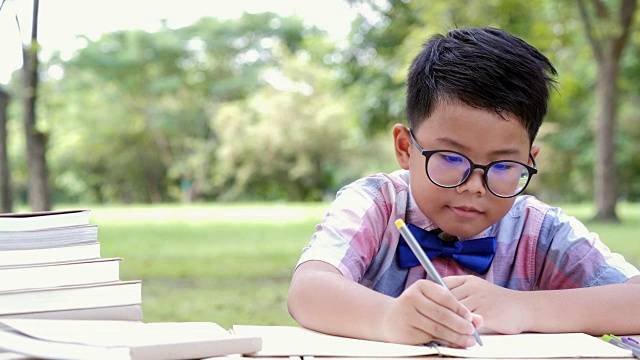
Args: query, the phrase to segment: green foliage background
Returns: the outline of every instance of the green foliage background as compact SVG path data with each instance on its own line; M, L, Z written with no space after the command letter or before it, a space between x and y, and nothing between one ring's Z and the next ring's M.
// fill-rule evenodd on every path
M540 170L527 190L547 201L589 201L592 195L594 150L591 125L594 114L595 64L574 1L518 0L459 1L347 0L359 10L347 42L336 43L326 32L308 25L296 17L282 17L273 13L245 14L237 19L223 20L205 17L186 27L175 29L164 26L158 31L125 30L104 34L99 40L84 39L85 43L69 60L56 55L42 64L42 80L38 105L38 126L48 134L48 159L54 203L140 203L274 200L315 201L331 197L338 188L361 176L398 168L391 148L391 125L404 122L405 75L410 61L428 37L457 27L496 26L523 38L548 56L559 71L557 90L553 93L547 118L537 140L542 149L538 162ZM622 64L616 161L620 200L635 201L640 197L640 160L639 84L634 79L640 76L638 16ZM28 183L18 101L12 103L9 127L10 158L16 201L24 200ZM20 99L17 73L12 88L14 101Z

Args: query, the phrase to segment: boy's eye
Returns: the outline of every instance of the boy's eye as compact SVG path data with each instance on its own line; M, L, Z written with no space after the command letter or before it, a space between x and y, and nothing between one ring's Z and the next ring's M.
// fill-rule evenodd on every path
M461 163L465 161L466 160L462 157L457 155L444 153L440 155L443 160L450 163Z
M514 166L508 163L497 163L492 166L493 169L497 171L508 171L512 169L513 167Z

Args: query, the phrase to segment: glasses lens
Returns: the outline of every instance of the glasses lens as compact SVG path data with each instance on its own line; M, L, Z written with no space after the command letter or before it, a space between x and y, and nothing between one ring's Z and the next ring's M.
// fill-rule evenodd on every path
M468 175L471 167L469 160L457 153L444 151L440 151L433 154L427 161L427 173L430 179L438 185L446 187L454 187L462 183Z
M502 196L512 196L522 191L529 181L529 172L525 166L517 162L505 161L504 162L494 163L487 171L487 187L496 194Z

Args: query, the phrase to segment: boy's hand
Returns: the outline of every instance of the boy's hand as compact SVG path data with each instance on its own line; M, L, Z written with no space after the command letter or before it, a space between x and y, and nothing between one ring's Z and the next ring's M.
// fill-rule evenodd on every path
M473 314L464 306L448 291L440 285L428 280L419 280L406 289L398 298L393 299L382 315L382 328L385 333L385 337L389 342L411 344L422 344L434 341L440 342L444 345L454 347L469 347L476 344L473 334L474 330L471 320L476 327L482 326L482 317Z
M504 288L482 279L475 276L467 275L462 276L451 276L443 279L455 297L467 308L475 314L481 315L484 320L484 327L505 334L516 334L525 331L527 318L524 310L526 306L521 292Z

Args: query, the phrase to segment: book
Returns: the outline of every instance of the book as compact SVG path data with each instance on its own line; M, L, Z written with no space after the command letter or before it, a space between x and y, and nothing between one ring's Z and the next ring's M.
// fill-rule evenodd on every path
M0 266L0 291L43 288L73 285L79 285L106 282L111 282L119 280L119 265L122 258L97 258L99 259L82 260L76 261L10 266Z
M505 359L532 358L544 359L553 358L580 358L584 357L607 358L622 358L633 357L632 352L607 343L596 337L581 333L546 334L536 333L526 333L514 335L482 335L483 346L475 346L464 349L459 349L440 346L417 346L379 342L335 336L321 333L295 326L264 326L234 325L232 329L233 333L244 336L259 336L263 339L262 350L245 356L262 357L314 356L325 357L394 357L440 356L451 357Z
M20 314L36 312L80 309L141 304L141 281L137 280L123 281L119 281L91 284L41 288L33 289L4 291L0 292L0 315L7 314Z
M205 322L183 322L150 323L119 321L62 320L1 319L0 323L11 330L0 330L0 348L11 352L43 359L122 359L141 360L152 359L156 360L195 359L226 355L251 353L261 350L261 337L234 335L215 323Z
M60 227L69 227L89 224L89 215L90 211L85 209L80 209L76 210L70 210L48 211L36 212L14 213L4 213L0 214L0 228L3 231L26 231Z
M37 212L17 214L0 214L0 319L67 320L97 320L142 321L141 290L141 281L121 281L119 272L122 258L101 258L98 237L98 226L89 223L89 210L76 210Z
M89 308L51 311L45 311L26 313L0 315L0 319L16 318L37 319L56 319L79 320L112 320L135 321L143 321L143 314L142 307L139 303L133 305L113 306Z
M0 251L9 250L34 249L93 243L98 242L97 225L79 225L77 226L49 228L36 230L12 231L0 230Z
M100 243L97 242L82 244L56 247L28 249L12 250L6 250L0 251L0 266L10 266L72 261L84 260L100 258Z
M0 360L33 360L34 358L29 356L12 353L6 352L0 352Z

